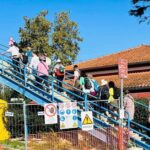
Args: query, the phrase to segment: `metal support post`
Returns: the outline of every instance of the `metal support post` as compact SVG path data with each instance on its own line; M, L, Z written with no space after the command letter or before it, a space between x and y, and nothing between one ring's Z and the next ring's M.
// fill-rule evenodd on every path
M2 74L4 74L4 61L2 57L2 65L1 63L2 67Z
M23 104L23 108L24 118L24 127L25 141L25 150L29 149L28 148L28 136L27 123L26 109L26 104L24 100Z
M123 109L123 79L121 79L121 104L120 108Z
M52 80L52 102L54 102L54 80Z
M84 97L85 107L85 111L88 111L88 105L87 94L85 92Z
M121 133L120 145L119 150L123 150L124 149L123 144L124 146L123 141L123 117L121 115L125 116L123 115L125 114L121 114L124 113L123 108L123 79L121 78L120 82L121 80L121 94L120 101L121 99L120 105L120 120L121 118L120 127L120 135Z
M120 116L121 114L121 110L122 112L124 107L123 104L123 79L119 80L121 81L121 94L120 101L121 99L120 104ZM123 127L123 118L121 116L121 122L120 126Z
M3 89L2 91L3 99L4 99L5 92L5 88L4 84L2 85Z
M27 80L26 75L27 69L25 64L24 66L24 85L26 88L26 82Z
M2 67L2 74L4 74L4 61L2 57L2 65L1 63ZM2 88L2 92L3 98L4 100L4 96L5 88L3 83Z

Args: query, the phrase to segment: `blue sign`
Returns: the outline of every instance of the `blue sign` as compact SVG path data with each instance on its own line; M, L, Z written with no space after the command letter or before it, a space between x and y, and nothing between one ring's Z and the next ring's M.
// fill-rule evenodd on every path
M73 118L72 118L74 121L77 120L77 116L73 116Z
M67 109L66 112L68 115L71 114L71 110L69 109Z
M76 108L75 110L74 108L72 111L73 114L76 114L77 112Z
M60 110L59 114L60 112L60 115L64 115L65 111L64 113L64 110Z
M61 121L65 121L65 117L63 116L61 116L60 119Z

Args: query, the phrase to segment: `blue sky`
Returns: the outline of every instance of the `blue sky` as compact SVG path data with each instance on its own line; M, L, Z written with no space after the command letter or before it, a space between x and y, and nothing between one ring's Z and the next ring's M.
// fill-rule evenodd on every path
M19 27L22 27L24 23L23 20L23 16L33 17L37 15L41 10L48 10L49 12L47 19L53 21L55 13L62 11L70 11L71 19L77 22L79 26L80 35L85 40L80 44L81 50L77 58L77 62L84 61L89 59L98 57L116 52L122 50L138 46L142 44L150 44L150 26L146 24L139 24L137 18L129 16L128 11L132 7L131 0L0 0L0 43L4 44L8 44L8 40L10 36L13 36L16 41L19 41L19 36L18 31Z

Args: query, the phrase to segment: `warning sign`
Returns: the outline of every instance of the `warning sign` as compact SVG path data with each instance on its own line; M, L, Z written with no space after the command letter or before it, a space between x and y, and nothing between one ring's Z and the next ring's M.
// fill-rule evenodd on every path
M55 103L51 103L49 104L45 104L44 106L44 110L45 124L56 124L57 122L57 104Z
M74 122L73 125L74 128L77 128L78 126L76 122Z
M82 126L82 130L86 130L86 131L94 129L93 128L93 116L92 111L84 111L86 112L81 112L81 116Z
M62 129L65 128L65 124L63 123L61 124L60 125L60 126Z
M82 123L83 125L92 124L94 123L92 122L91 119L88 115L87 113Z

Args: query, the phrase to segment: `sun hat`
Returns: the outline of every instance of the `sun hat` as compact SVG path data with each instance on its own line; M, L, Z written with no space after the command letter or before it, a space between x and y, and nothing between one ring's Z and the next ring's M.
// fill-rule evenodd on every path
M59 59L58 58L56 62L59 63L62 61Z
M108 82L106 80L102 79L101 82L101 84L102 86L107 84Z
M29 50L33 49L29 46L25 49Z
M9 46L13 45L15 41L14 41L12 37L10 37L9 42Z

